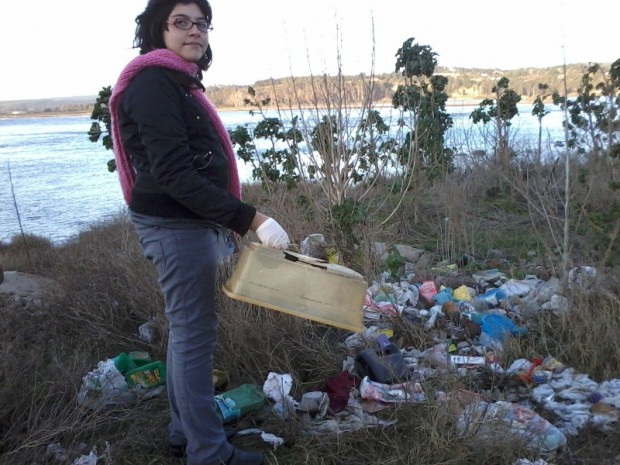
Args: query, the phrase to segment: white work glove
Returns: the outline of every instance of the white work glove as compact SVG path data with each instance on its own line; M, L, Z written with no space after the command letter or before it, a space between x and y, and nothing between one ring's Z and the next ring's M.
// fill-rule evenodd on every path
M267 246L278 249L287 249L290 244L290 240L285 230L272 218L269 218L257 228L256 233L261 243Z

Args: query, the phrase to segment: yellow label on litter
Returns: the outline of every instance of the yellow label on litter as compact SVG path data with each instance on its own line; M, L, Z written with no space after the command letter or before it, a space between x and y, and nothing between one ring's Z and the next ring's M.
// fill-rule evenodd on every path
M338 249L335 247L328 247L326 250L327 259L328 263L337 264L341 263L340 262L340 255Z
M383 334L389 338L393 337L394 336L394 332L393 329L387 328L384 328L377 330L378 335L379 334Z
M149 387L159 383L161 380L159 370L145 370L138 372L130 375L135 384L139 384L145 387Z

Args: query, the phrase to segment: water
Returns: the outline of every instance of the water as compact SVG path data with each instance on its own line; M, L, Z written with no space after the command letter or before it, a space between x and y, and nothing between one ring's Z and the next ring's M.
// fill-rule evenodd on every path
M0 241L7 241L20 233L20 221L24 232L48 238L54 243L63 243L96 222L104 220L121 212L125 207L116 173L108 173L106 162L113 157L112 152L105 150L101 144L90 142L86 134L92 122L88 116L0 119ZM477 149L488 149L486 139L489 134L478 125L472 127L468 117L474 107L451 107L454 126L447 140L460 151L471 152ZM537 119L531 116L531 106L520 106L520 115L513 120L514 143L519 138L535 141L538 133ZM230 129L243 124L255 125L262 118L258 115L251 116L247 111L220 112L224 125ZM561 111L554 111L543 120L549 134L544 138L550 142L563 139ZM386 108L381 110L382 116L394 126L398 118L397 112ZM252 167L239 162L240 176L243 181L250 180ZM273 111L266 116L278 116Z

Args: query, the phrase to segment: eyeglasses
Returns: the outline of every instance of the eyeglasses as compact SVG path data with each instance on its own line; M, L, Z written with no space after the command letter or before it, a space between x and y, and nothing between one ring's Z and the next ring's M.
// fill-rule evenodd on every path
M181 30L190 30L195 25L200 33L206 33L213 30L213 26L205 21L201 21L195 22L187 18L180 18L173 19L175 20L171 22L167 22L166 24L172 24L177 28Z

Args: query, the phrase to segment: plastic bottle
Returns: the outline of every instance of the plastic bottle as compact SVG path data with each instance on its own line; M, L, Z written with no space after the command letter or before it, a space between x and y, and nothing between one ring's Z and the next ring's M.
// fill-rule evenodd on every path
M390 384L402 381L408 377L408 368L403 357L401 350L384 335L380 334L376 340L379 349L363 349L358 355L355 362L358 374L363 378L366 376L373 381L385 384Z

